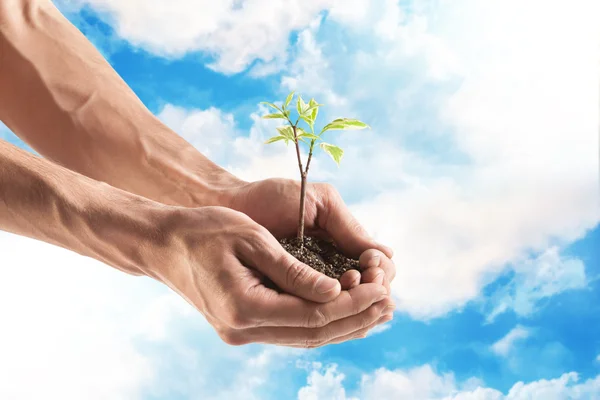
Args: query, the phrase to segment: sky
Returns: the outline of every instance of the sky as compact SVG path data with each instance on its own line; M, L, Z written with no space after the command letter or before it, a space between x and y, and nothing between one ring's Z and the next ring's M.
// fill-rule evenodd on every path
M370 233L394 249L398 273L391 289L398 308L393 320L364 339L312 350L256 345L233 347L223 344L203 317L170 290L149 279L128 276L94 260L39 242L0 232L2 275L0 282L0 398L121 399L261 399L337 400L433 399L437 400L600 399L600 291L599 128L600 4L593 0L556 1L394 0L213 1L203 0L60 0L55 4L93 43L154 114L210 158L245 180L279 177L297 178L293 152L282 144L263 145L277 125L260 117L266 110L260 101L282 101L291 89L325 104L321 118L356 117L370 124L371 131L332 132L327 139L347 150L339 168L325 155L317 155L309 179L333 183ZM0 138L32 151L5 127L0 127Z

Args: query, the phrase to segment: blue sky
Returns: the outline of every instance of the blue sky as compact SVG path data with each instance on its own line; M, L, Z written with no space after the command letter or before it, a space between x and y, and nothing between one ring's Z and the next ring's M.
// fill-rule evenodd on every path
M361 221L377 238L395 248L398 273L393 290L399 310L387 328L364 339L309 352L254 345L234 349L222 344L205 321L172 293L152 281L125 276L93 261L47 245L5 234L0 235L11 277L0 284L0 310L9 327L0 346L0 397L186 399L538 399L600 398L600 235L598 207L598 29L592 17L599 6L592 1L577 0L566 10L551 2L480 2L328 0L271 3L255 0L240 3L179 0L148 5L142 0L125 3L114 0L76 0L57 3L64 13L98 48L153 113L214 160L245 179L296 175L293 159L285 146L263 147L275 126L257 117L264 111L259 101L281 99L292 89L326 104L325 117L357 116L374 127L370 132L347 132L330 138L347 150L340 169L323 156L316 158L313 179L334 182ZM27 148L4 127L0 137ZM23 294L32 284L44 303ZM30 284L26 271L35 271L40 279ZM292 16L286 9L302 3Z

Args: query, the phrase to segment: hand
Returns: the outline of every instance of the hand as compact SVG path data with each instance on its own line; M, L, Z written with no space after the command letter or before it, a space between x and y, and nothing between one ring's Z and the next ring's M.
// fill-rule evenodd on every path
M352 282L371 282L381 269L384 273L383 284L390 293L390 283L395 277L395 266L391 259L393 252L390 248L374 241L351 214L337 191L331 185L318 183L308 183L305 207L305 234L333 240L343 253L351 257L359 257L362 271L362 279L356 270L349 271L340 278L343 286L348 288ZM268 179L250 183L235 189L235 193L232 198L230 207L242 212L267 229L277 238L295 236L298 224L300 183L292 180L282 179ZM372 268L381 268L377 270L368 271Z
M257 342L299 347L315 347L346 340L362 335L364 330L389 318L389 301L385 288L379 283L367 283L342 291L339 282L326 276L303 264L287 253L267 230L242 213L227 208L217 207L191 208L167 207L160 210L158 229L166 235L165 245L158 247L151 256L150 275L166 284L186 299L202 313L224 341L233 345ZM263 285L267 277L286 293L280 293Z

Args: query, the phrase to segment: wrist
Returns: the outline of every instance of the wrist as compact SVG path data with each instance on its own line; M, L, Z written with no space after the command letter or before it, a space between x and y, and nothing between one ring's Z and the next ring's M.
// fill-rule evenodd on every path
M146 163L150 171L155 171L154 176L159 178L158 182L154 181L152 185L159 190L152 196L145 196L165 204L187 207L196 207L215 206L230 207L237 191L247 183L211 161L185 140L152 115L146 131L153 132L142 137Z
M165 209L173 207L165 205L119 189L102 182L92 181L82 177L88 184L89 190L85 197L76 204L67 204L66 208L75 209L78 215L73 219L80 222L73 225L74 232L85 246L83 253L125 272L135 275L144 275L153 277L160 272L156 270L158 252L164 250L169 238L163 228Z

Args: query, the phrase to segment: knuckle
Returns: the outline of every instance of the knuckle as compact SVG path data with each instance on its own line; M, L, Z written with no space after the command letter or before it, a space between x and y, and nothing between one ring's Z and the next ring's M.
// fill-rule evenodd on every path
M235 329L246 329L252 326L250 321L243 313L238 310L233 310L229 312L228 317L226 322L230 326Z
M327 205L326 209L329 209L332 205L337 204L341 201L341 197L338 191L332 184L328 183L315 183L314 185L315 193L317 197L323 204Z
M326 194L330 196L335 197L339 196L339 193L337 189L332 184L328 183L319 183L319 188Z
M382 307L371 307L365 314L364 312L364 316L361 322L361 329L365 328L378 319L381 314Z
M370 310L360 314L360 321L359 328L362 329L363 329L369 326L371 322L370 314L371 312Z
M248 231L245 236L254 250L264 248L266 240L266 233L264 232L265 228L257 224L249 224Z
M250 315L248 311L248 303L245 298L242 301L241 297L236 297L231 301L226 314L226 318L225 322L232 328L237 329L245 329L250 328L254 326L254 319Z
M311 273L307 267L303 264L297 261L295 261L288 267L286 275L286 282L288 287L297 288L299 287L310 278Z
M218 334L222 341L227 344L233 346L238 346L245 345L251 342L248 340L241 334L232 330L222 330Z
M256 257L262 255L270 255L274 250L274 244L272 235L263 227L253 222L244 226L238 232L237 230L235 248L243 254L244 254L248 257Z
M361 235L365 235L368 233L365 229L359 222L356 218L352 218L349 223L349 228L351 232Z
M329 319L323 311L321 307L317 307L310 312L306 320L308 328L319 328L323 327L329 323Z
M356 315L360 313L361 309L361 304L359 300L356 296L349 292L348 292L350 299L351 305L352 315Z

